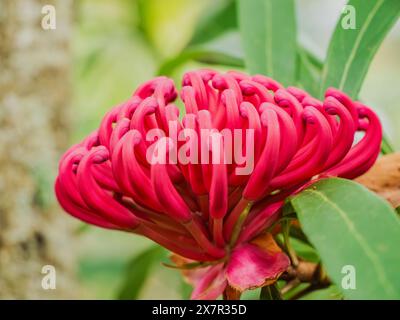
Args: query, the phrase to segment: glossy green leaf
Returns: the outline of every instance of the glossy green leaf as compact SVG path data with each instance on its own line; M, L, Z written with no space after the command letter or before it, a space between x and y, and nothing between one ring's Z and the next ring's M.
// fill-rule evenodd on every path
M126 274L121 287L117 295L118 299L122 299L129 300L137 299L150 273L152 268L156 262L158 262L164 257L165 251L162 247L158 246L152 246L133 258L132 260L128 262Z
M321 180L289 200L291 204L297 213L304 232L318 252L329 276L341 290L345 297L351 299L400 299L400 283L398 273L398 268L400 261L398 246L400 242L400 221L392 208L381 198L364 187L352 181L338 178ZM353 273L346 270L347 266L354 267L355 273L355 289L342 287L342 281L346 282Z
M294 83L296 68L296 29L294 0L237 0L238 8L238 18L247 69L251 73L261 73L270 76L286 85L290 85Z
M320 91L321 98L327 87L333 86L345 92L355 99L358 94L371 62L381 43L398 18L400 13L400 0L351 0L347 3L354 9L343 10L331 39L323 72ZM347 23L353 12L356 24L354 29L349 28Z

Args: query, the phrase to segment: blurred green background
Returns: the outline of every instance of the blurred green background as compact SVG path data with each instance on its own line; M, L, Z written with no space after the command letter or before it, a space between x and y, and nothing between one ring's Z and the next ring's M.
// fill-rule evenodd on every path
M203 20L216 6L225 4L223 0L80 0L76 2L75 19L72 42L73 54L73 132L70 143L76 142L97 127L104 113L112 106L126 99L140 83L156 75L160 66L165 60L175 56L189 43L198 22ZM123 283L129 261L152 244L148 240L127 234L107 231L92 227L86 227L77 229L79 265L79 279L82 289L80 297L110 299L116 297ZM361 93L361 97L377 110L383 121L386 132L396 148L400 149L400 129L398 125L400 117L400 91L393 89L398 81L400 70L399 54L400 50L400 27L398 23L385 40L373 62ZM344 1L299 0L297 4L298 12L298 22L301 40L320 58L324 58L330 36ZM177 271L163 267L161 264L154 267L144 286L139 293L139 298L163 298L178 299L187 296L188 290L183 284ZM180 75L187 69L204 65L197 62L187 62L171 74L178 84ZM236 40L223 42L224 49L231 52L241 51Z
M71 142L76 142L97 127L104 113L112 106L126 99L139 84L153 77L162 62L180 52L191 38L196 22L212 3L217 2L212 0L148 0L144 1L118 0L79 0L77 4L77 11L73 37L74 94L72 103L74 118ZM79 276L83 291L82 298L115 298L124 282L128 262L142 251L151 246L151 242L144 238L128 234L103 230L93 227L88 227L79 232ZM141 299L158 298L181 299L183 293L187 296L188 292L181 280L178 272L158 264L152 271L139 295ZM176 80L187 66L186 65L174 74Z

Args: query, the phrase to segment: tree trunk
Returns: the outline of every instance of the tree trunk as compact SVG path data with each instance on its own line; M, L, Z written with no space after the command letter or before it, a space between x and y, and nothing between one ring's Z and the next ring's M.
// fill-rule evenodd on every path
M72 11L72 0L0 0L0 7L0 298L18 298L23 299L38 298L76 298L74 280L74 262L72 242L72 228L69 220L61 211L54 200L53 183L57 168L57 163L61 150L65 148L67 140L68 118L67 110L70 94L70 72L71 58L69 46L71 37ZM41 25L42 17L42 6L50 4L56 8L56 30L44 30ZM53 265L56 271L56 290L45 290L42 286L42 268L46 265Z

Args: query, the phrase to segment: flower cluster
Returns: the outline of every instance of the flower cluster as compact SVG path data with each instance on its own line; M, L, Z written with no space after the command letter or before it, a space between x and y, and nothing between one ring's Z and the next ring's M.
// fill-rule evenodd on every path
M185 107L185 114L180 121L179 108L174 103L178 95L173 81L165 77L158 77L140 86L129 100L111 109L104 117L99 128L78 144L71 147L61 158L55 189L60 205L71 215L88 223L105 228L123 230L146 236L187 261L205 262L206 267L201 268L193 281L195 288L193 298L216 298L228 285L241 291L271 283L289 266L289 259L276 245L267 229L279 219L284 199L320 177L338 176L352 179L366 172L379 155L382 131L379 119L371 109L359 102L354 101L338 90L331 88L326 91L324 101L320 101L299 88L291 87L285 88L273 79L261 75L251 76L237 72L218 73L212 70L199 70L184 74L179 95ZM240 175L236 169L245 167L245 161L220 161L204 163L190 160L193 152L214 157L251 159L254 165L251 171ZM231 142L223 132L231 132L241 129L239 148L226 152L223 146ZM163 155L171 153L174 148L187 155L188 161L157 161ZM200 134L201 129L209 129L215 133L213 142L208 141L210 137ZM245 138L248 129L252 132L254 139ZM358 139L354 139L357 132L364 132ZM174 123L176 132L172 132L170 123ZM199 133L191 136L186 129ZM173 134L184 139L171 139ZM253 151L244 155L243 150Z

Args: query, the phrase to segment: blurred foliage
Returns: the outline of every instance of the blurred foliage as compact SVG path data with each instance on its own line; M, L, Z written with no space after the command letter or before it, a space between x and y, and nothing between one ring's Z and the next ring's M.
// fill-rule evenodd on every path
M212 4L212 0L205 0L201 1L195 0L136 0L139 17L138 27L142 32L147 40L161 57L167 57L176 54L182 50L190 40L200 14L204 10ZM214 2L218 4L219 0Z
M144 286L147 279L150 273L153 269L154 264L161 259L167 257L167 251L160 246L155 245L151 247L140 253L128 262L126 266L126 274L121 287L117 295L118 299L131 300L138 299L141 291Z

